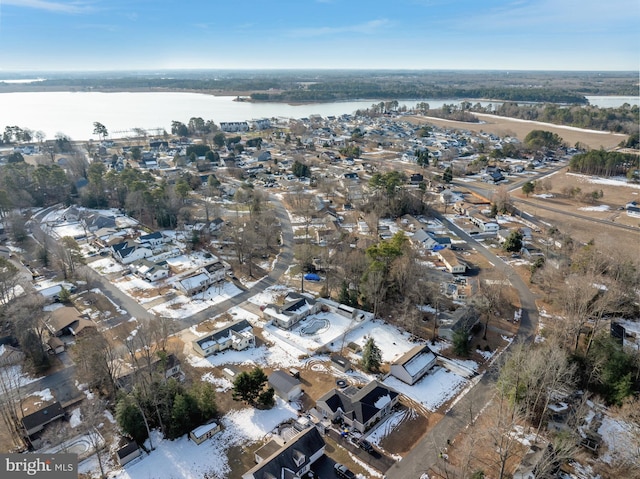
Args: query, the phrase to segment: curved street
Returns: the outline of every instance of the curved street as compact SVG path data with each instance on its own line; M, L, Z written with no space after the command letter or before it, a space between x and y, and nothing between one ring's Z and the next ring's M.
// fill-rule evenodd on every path
M418 478L433 467L440 461L439 452L463 430L470 424L492 398L499 373L499 368L496 361L483 373L474 380L478 381L456 402L450 408L445 415L420 441L402 460L394 464L386 473L387 479L397 479ZM454 224L441 215L435 215L439 220L449 222L448 227L494 265L496 269L505 275L517 291L520 299L522 312L517 338L518 341L532 341L536 334L538 323L538 312L534 296L521 278L508 264Z

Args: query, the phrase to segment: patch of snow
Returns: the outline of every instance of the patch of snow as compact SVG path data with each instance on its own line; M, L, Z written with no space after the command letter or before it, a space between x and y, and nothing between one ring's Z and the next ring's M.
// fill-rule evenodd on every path
M231 389L233 386L232 382L225 378L220 378L216 377L211 373L206 373L200 378L204 381L211 383L216 386L216 392L225 392Z
M77 427L82 423L81 414L80 408L75 408L71 413L69 420L70 425L73 429Z
M54 399L54 398L49 388L43 390L32 393L30 396L36 396L40 397L43 401L50 401Z
M597 205L599 206L585 207L581 207L577 209L581 211L604 212L609 211L610 209L609 205Z
M602 423L597 432L602 437L603 441L607 446L607 451L601 455L601 459L608 464L612 464L618 460L625 462L637 464L640 459L640 452L637 441L634 441L634 437L637 438L640 431L640 426L614 419L605 414L602 420Z

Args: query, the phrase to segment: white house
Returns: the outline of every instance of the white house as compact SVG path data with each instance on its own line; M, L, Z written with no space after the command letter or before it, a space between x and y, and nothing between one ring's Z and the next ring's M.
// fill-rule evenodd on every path
M341 418L346 424L363 433L375 423L387 416L399 400L399 393L393 389L377 381L373 380L361 389L351 386L341 390L333 389L317 400L317 407L324 416L331 420Z
M268 376L268 383L274 390L277 395L286 401L294 401L302 395L302 385L301 381L290 373L282 370L277 370Z
M431 250L438 246L443 247L450 247L451 243L451 239L448 237L441 237L434 234L423 229L418 229L413 235L410 239L415 246L429 250Z
M121 243L115 244L111 247L113 257L119 262L123 264L129 264L141 259L146 258L152 255L151 249L133 244L133 245L126 241Z
M219 261L215 261L198 269L196 273L180 280L176 282L176 288L178 289L188 296L193 296L197 294L205 292L210 286L225 279L225 266Z
M308 316L317 312L321 305L308 296L293 292L289 292L285 298L285 303L283 306L272 304L267 305L263 311L263 319L272 321L274 325L283 329L290 329L300 321Z
M467 267L466 263L460 261L455 253L449 249L443 249L437 252L437 254L440 259L445 265L448 271L453 274L460 274L465 273Z
M414 347L391 364L390 371L391 375L408 384L412 385L419 381L436 363L436 356L426 344Z
M162 245L163 243L167 242L167 238L160 231L156 231L156 232L149 234L139 236L136 240L136 242L147 247L154 248Z
M132 267L134 270L136 275L150 282L154 282L169 276L170 271L168 263L165 261L155 263L146 259L142 259L132 263Z
M192 341L192 346L195 352L204 357L229 349L240 350L255 346L255 336L251 325L247 320L243 319L218 329L202 337Z
M495 222L489 220L483 216L477 214L469 216L469 220L480 229L483 233L497 233L499 229L499 224Z
M220 129L225 132L245 132L249 130L249 124L245 121L240 122L220 122Z

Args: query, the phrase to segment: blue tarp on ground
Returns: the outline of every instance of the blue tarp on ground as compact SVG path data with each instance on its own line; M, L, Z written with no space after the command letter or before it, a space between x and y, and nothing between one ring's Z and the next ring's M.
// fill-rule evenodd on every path
M320 276L314 273L309 273L304 275L304 279L310 281L319 281L321 280Z
M433 251L439 251L444 249L447 247L444 245L436 245L433 247Z

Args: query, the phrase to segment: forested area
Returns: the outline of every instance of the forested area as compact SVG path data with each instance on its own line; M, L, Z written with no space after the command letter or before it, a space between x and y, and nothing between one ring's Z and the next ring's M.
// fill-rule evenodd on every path
M628 175L632 177L637 175L636 170L640 167L639 163L640 159L637 155L621 153L613 151L593 150L588 152L576 155L571 159L569 165L570 171L584 174L609 177L614 176Z
M186 72L172 71L165 75L132 73L104 74L52 74L36 85L11 85L0 83L0 91L66 90L172 90L228 92L232 94L239 92L254 93L253 99L260 101L329 101L349 99L418 99L423 98L444 99L485 98L506 101L533 102L586 103L585 95L637 95L636 75L629 73L553 72L491 72L469 71L350 71L346 70L324 71L202 71Z
M618 108L600 108L596 106L585 105L579 106L564 106L552 104L528 104L524 105L512 102L508 102L491 108L487 108L477 104L471 107L471 111L496 114L502 116L527 120L574 126L580 128L608 131L631 134L637 132L640 119L640 111L637 105L626 104Z

